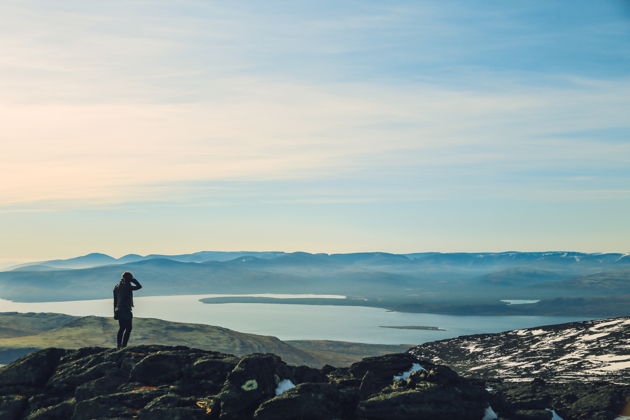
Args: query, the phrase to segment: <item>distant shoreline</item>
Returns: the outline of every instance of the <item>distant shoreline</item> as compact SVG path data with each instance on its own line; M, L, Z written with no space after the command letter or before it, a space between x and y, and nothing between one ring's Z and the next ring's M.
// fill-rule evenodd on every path
M402 329L409 330L420 330L439 331L445 331L447 330L438 327L430 326L380 326L380 328Z
M365 299L347 298L286 298L265 297L247 296L226 296L224 297L211 297L198 299L201 302L207 304L243 303L283 304L307 305L332 306L361 306L385 309L390 309Z
M510 304L504 301L471 303L466 304L448 303L428 303L424 302L414 303L401 301L394 298L388 300L352 297L347 297L343 299L319 298L277 298L246 296L232 296L202 298L198 301L207 304L248 303L273 304L313 305L326 306L358 306L383 309L389 312L439 314L445 315L490 316L568 316L583 317L583 320L610 317L628 316L627 312L621 308L627 307L626 302L630 302L630 295L617 295L611 303L611 296L553 298L532 303L529 299L526 304Z

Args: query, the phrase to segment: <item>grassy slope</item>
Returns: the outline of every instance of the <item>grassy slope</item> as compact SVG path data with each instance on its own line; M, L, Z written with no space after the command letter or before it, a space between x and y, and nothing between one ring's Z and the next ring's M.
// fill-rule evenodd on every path
M242 333L224 328L201 324L179 323L149 318L134 318L134 327L131 338L130 344L151 344L180 345L240 355L257 352L268 352L276 354L290 364L303 364L319 367L326 363L337 366L344 366L368 356L401 351L399 346L385 346L325 341L310 341L298 342L294 345L282 341L274 337ZM0 329L15 323L20 319L20 324L24 329L20 332L13 329L15 336L0 338L0 350L9 360L34 349L49 347L76 348L91 346L111 347L115 346L115 335L118 327L117 322L109 318L91 316L85 317L68 317L63 325L57 326L61 319L59 314L12 314L0 313ZM53 326L49 329L42 330L42 325ZM34 331L35 334L25 335L24 331ZM43 322L47 317L51 319L47 322Z
M415 345L390 345L368 344L349 342L322 340L287 340L288 344L312 354L324 363L336 366L347 366L368 356L375 356L393 353L398 353L405 352Z
M55 328L65 324L75 319L76 317L64 314L46 313L27 313L27 314L12 312L0 313L0 338L14 337L28 335L41 332Z

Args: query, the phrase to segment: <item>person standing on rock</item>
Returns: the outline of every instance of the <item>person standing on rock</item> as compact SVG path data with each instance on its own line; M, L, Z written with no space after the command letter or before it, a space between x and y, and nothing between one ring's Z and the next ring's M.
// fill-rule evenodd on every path
M113 289L114 309L114 319L117 319L119 323L119 329L117 335L117 348L121 348L126 347L129 339L132 328L132 323L133 291L138 290L142 288L141 284L136 280L130 272L124 272L120 281Z

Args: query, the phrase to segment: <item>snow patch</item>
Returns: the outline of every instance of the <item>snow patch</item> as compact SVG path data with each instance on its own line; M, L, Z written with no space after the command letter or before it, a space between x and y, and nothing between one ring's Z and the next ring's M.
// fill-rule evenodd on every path
M517 305L528 304L532 304L540 302L540 300L532 299L501 299L500 301L508 304L509 305Z
M586 341L590 341L595 340L604 336L609 335L609 333L607 332L603 332L605 333L594 334L582 337L581 340Z
M618 362L610 363L608 366L602 367L596 370L605 371L616 371L630 368L630 361L626 361L624 362Z
M395 375L393 378L394 381L402 380L406 380L409 379L410 375L415 372L420 371L427 371L421 365L417 363L413 363L410 369L404 372L399 375Z
M494 420L498 419L498 415L496 413L489 404L486 409L483 417L481 420Z
M470 353L485 351L485 350L476 343L472 343L466 346L462 346L462 348L464 348Z
M565 420L557 414L554 410L548 408L544 410L551 412L552 416L552 419L550 420Z
M287 379L282 379L278 384L275 390L275 395L277 396L281 394L286 391L295 387L295 385L291 380Z
M605 355L589 356L589 359L606 362L617 361L630 361L630 355L616 355L609 354Z
M610 321L604 322L594 325L591 329L601 329L599 328L610 326L619 324L624 322L624 320L614 320Z

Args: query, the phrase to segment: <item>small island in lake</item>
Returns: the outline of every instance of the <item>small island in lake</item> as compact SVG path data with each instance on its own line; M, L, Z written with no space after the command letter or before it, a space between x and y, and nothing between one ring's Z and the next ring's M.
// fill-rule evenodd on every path
M441 331L447 331L444 329L442 329L438 327L428 326L379 326L382 328L406 329L411 330L422 330Z

